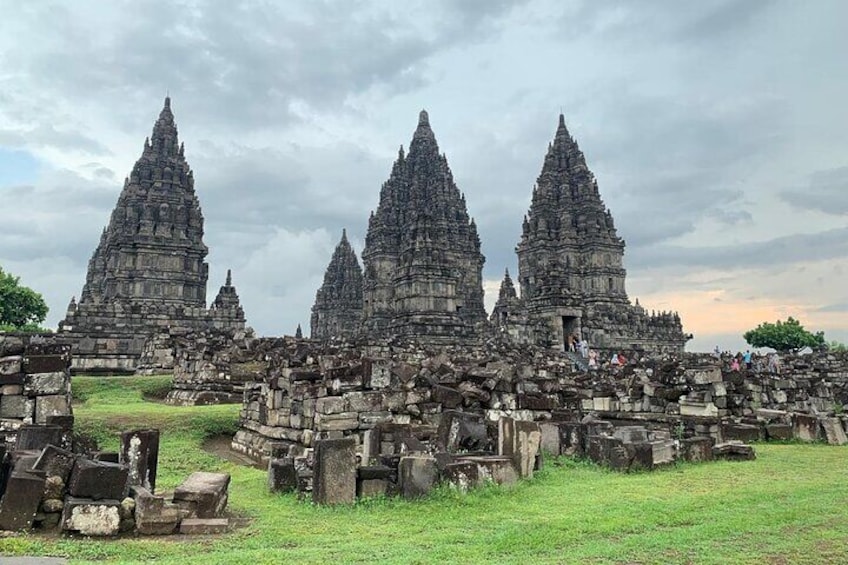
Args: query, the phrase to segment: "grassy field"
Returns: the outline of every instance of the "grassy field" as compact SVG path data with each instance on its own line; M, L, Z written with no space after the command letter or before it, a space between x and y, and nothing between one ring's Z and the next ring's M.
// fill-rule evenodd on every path
M848 563L848 448L821 445L758 445L756 462L683 465L652 473L618 475L584 462L561 460L550 462L537 477L510 488L488 487L463 496L443 488L426 500L411 503L393 499L373 500L342 508L320 508L297 500L294 495L271 495L265 491L265 474L260 470L228 463L201 449L204 438L234 431L238 406L177 408L143 399L160 395L168 384L168 378L79 378L73 380L78 426L98 436L106 448L117 448L116 432L134 426L162 428L158 489L172 488L193 470L217 470L232 473L230 509L249 520L246 526L222 537L153 537L98 540L29 534L0 539L0 555L64 555L76 563L100 562L200 564L325 563L678 563Z

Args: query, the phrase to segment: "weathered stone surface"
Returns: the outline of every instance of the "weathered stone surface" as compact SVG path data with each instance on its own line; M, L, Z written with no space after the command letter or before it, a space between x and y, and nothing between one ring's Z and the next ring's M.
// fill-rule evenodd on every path
M71 496L97 500L103 499L122 500L126 495L129 470L127 466L118 464L90 460L83 458L77 458L68 483L68 491Z
M154 495L146 488L139 486L134 486L131 490L135 503L134 519L137 531L145 535L167 535L175 532L183 515L184 510L179 504L166 501L164 497Z
M413 499L425 496L434 488L437 483L439 475L435 457L421 454L401 457L398 469L399 488L403 497L407 499Z
M739 461L752 460L756 458L754 450L752 446L738 442L728 442L726 443L716 444L712 449L714 459L734 461Z
M158 461L159 439L159 429L154 429L121 432L121 441L120 462L129 468L128 482L129 486L141 486L155 493L155 487Z
M86 280L79 301L71 300L65 318L59 325L59 335L73 344L73 367L80 371L103 370L130 372L134 370L146 340L164 327L179 331L215 328L244 331L244 315L233 289L231 293L223 289L210 308L206 309L206 289L209 268L205 260L208 250L203 241L203 218L194 185L193 174L185 158L170 105L170 98L166 98L164 106L140 157L125 183L111 217L89 262Z
M494 456L463 456L458 459L457 463L468 462L474 463L478 468L478 479L481 483L490 482L497 484L513 484L517 482L519 477L512 459L508 457Z
M22 373L22 356L18 355L8 356L0 357L0 376L17 375Z
M772 440L788 440L793 438L793 427L788 424L770 424L765 427L767 439Z
M681 353L688 338L684 333L678 315L670 313L650 314L638 304L630 304L625 289L625 270L623 266L624 242L617 234L612 217L600 196L597 185L577 144L567 129L562 115L534 189L530 208L523 222L522 235L517 247L521 298L518 297L507 271L491 318L504 332L519 342L539 344L563 350L577 337L588 340L590 346L608 350L632 349L635 344L648 351ZM586 360L575 354L574 361L586 367Z
M839 418L831 417L829 418L821 418L821 424L825 437L829 445L844 445L848 444L848 438Z
M540 447L542 451L555 456L559 456L561 453L561 427L558 423L547 422L539 424L541 435L541 442Z
M7 419L18 419L22 420L26 418L32 419L34 407L34 401L27 397L20 395L5 395L0 398L0 418Z
M24 425L19 428L16 445L16 449L21 450L36 450L41 451L49 445L61 445L63 429L57 426L52 426Z
M68 531L76 531L83 535L96 536L107 536L119 534L120 518L120 500L96 500L80 498L69 496L65 501L62 517L62 529Z
M56 445L48 445L43 450L39 457L33 465L33 469L44 472L47 477L58 477L63 483L67 483L75 462L77 456L71 452L55 446Z
M446 481L462 492L465 492L481 483L478 464L470 461L462 461L458 462L450 463L443 468L442 475Z
M820 437L820 424L817 417L810 415L795 413L793 416L793 434L795 438L803 441L812 442L817 441Z
M295 490L297 486L297 474L293 459L289 457L283 458L273 458L269 459L268 470L268 487L271 492L289 492Z
M33 396L40 395L62 395L68 392L69 382L65 371L66 367L62 366L61 369L55 372L46 373L28 374L25 379L24 386L24 392L29 395Z
M217 534L226 533L229 527L229 519L225 518L213 518L209 519L195 518L186 518L180 523L179 530L180 534L192 535Z
M725 441L740 441L742 442L757 441L761 440L761 430L759 426L747 424L737 424L729 423L722 426L722 436Z
M34 420L36 424L47 424L48 419L52 416L69 414L70 408L70 402L67 394L58 395L37 396L35 402L35 416Z
M345 230L333 254L324 276L323 284L317 293L311 316L311 338L316 339L325 339L333 337L353 337L360 329L363 313L363 274L356 255L347 238Z
M455 184L445 157L441 155L426 112L422 111L407 155L401 150L388 179L381 190L379 206L370 219L362 256L364 265L363 299L365 328L374 336L409 335L419 339L444 340L462 339L476 333L475 325L484 321L486 316L483 304L482 269L484 261L475 223L468 216L464 199Z
M683 460L691 462L699 462L710 461L714 458L712 448L715 442L712 438L706 437L697 437L695 438L686 438L681 441L681 453Z
M33 520L38 510L44 490L45 477L17 470L8 477L5 487L5 491L0 501L0 530L18 530L31 528Z
M207 518L218 518L225 508L228 500L228 488L230 480L230 475L226 473L194 472L180 485L175 489L173 498L174 502L179 504L188 510L188 517Z
M355 500L356 490L356 441L352 438L317 440L315 447L315 455L313 485L313 502L320 504L342 504L351 503Z

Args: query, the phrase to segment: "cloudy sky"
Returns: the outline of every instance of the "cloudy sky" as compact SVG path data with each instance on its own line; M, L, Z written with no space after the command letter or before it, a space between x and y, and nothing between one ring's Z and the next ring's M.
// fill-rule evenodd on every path
M153 1L67 2L0 0L0 266L43 294L51 307L48 323L54 327L84 282L86 265L122 186L169 92L206 220L211 300L230 267L250 324L262 335L292 334L298 321L308 328L309 310L330 256L344 226L360 251L369 214L401 144L407 146L422 108L429 110L430 121L482 235L489 307L505 266L514 272L521 221L560 111L585 154L627 247L628 293L649 309L679 310L694 350L744 347L741 334L758 323L793 315L830 338L848 342L848 33L848 1L809 2L753 0L651 1L530 0L234 2Z

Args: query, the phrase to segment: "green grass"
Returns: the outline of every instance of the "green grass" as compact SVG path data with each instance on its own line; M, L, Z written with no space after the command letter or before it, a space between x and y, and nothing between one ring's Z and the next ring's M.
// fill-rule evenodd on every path
M218 470L232 473L230 509L251 519L247 525L225 536L194 538L128 538L100 540L29 535L0 539L0 554L68 556L74 562L148 562L181 564L342 563L383 562L416 563L848 563L848 448L820 445L757 445L758 458L755 462L683 465L652 473L616 474L584 462L557 460L535 478L510 488L488 487L463 496L442 488L428 499L412 503L394 499L372 500L341 508L320 508L297 500L294 495L271 495L265 491L265 474L260 470L239 466L217 459L199 448L205 437L234 430L238 406L174 407L142 400L142 392L161 389L168 381L163 377L139 378L74 378L73 387L87 401L75 407L79 427L109 439L108 447L116 448L115 432L132 427L161 427L159 488L175 487L192 470Z

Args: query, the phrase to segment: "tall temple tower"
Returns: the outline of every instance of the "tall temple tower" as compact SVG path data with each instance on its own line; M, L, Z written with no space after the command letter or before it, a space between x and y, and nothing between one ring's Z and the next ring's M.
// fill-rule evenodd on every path
M343 230L341 239L333 254L324 276L323 284L317 293L311 316L311 338L316 339L327 339L333 337L351 337L357 334L361 328L363 309L363 275L358 259Z
M521 239L516 248L519 267L518 278L521 291L520 303L510 296L511 281L506 277L492 320L515 335L523 334L525 340L564 348L570 335L587 339L593 346L605 349L641 349L666 352L681 351L687 340L677 315L668 313L650 317L639 305L632 306L625 291L624 242L617 234L612 217L600 196L597 183L578 146L567 130L564 118L561 114L554 140L548 147L541 173L534 188L530 209L524 220Z
M363 301L365 329L371 334L385 336L404 335L438 341L474 336L476 325L486 319L483 303L482 272L484 261L475 223L468 215L465 200L455 184L445 156L440 152L426 112L422 110L407 156L401 148L390 175L381 190L379 206L371 216L362 257L365 268Z
M145 340L155 332L174 328L199 329L210 327L244 328L244 316L229 277L213 309L206 311L206 289L209 268L205 260L208 250L203 241L203 217L195 191L193 174L185 158L170 105L170 98L166 98L150 138L145 140L142 153L125 183L112 214L89 263L86 279L79 302L72 301L65 320L60 323L60 332L73 342L75 367L81 369L131 370Z

